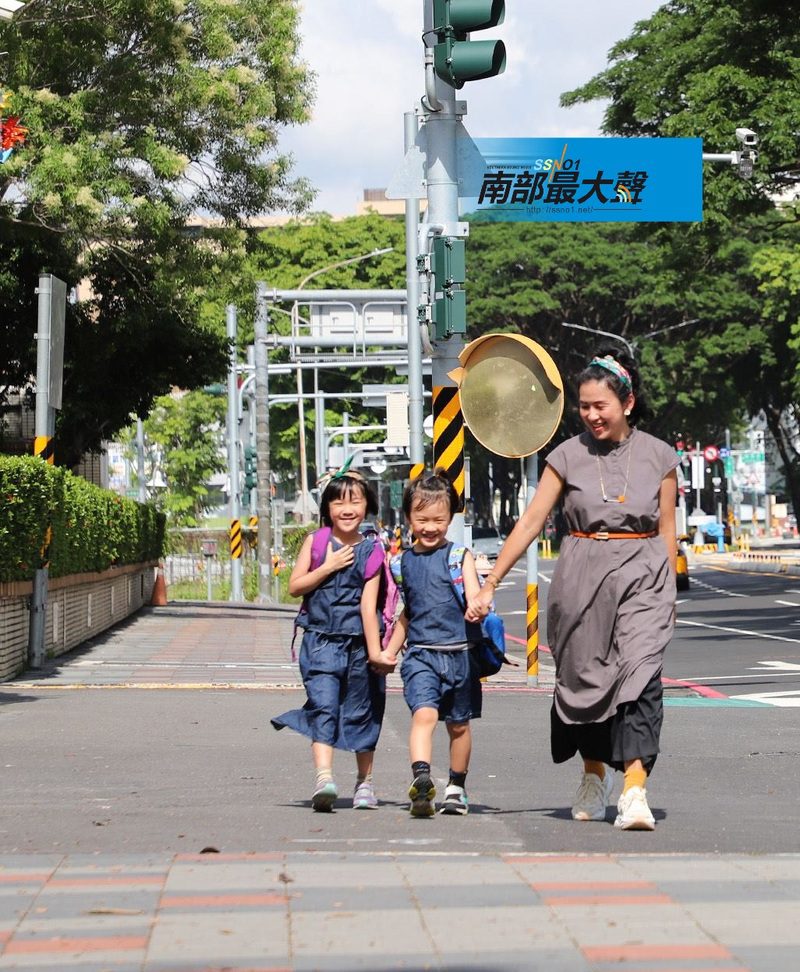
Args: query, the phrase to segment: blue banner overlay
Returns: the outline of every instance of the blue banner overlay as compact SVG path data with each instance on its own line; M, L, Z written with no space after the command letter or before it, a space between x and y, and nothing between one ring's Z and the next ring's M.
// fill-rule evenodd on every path
M479 221L672 222L702 221L702 138L602 138L474 138L486 166L480 177L466 180L475 196L461 198L461 213Z

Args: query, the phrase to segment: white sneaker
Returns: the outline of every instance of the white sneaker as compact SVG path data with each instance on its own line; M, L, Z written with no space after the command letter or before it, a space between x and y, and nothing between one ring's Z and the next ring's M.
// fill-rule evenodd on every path
M605 820L607 807L610 795L614 785L614 771L607 767L603 780L594 773L584 773L572 806L572 818L581 821L600 821Z
M647 802L646 790L640 787L632 787L620 796L618 803L618 813L614 826L619 829L628 830L655 830L655 820Z

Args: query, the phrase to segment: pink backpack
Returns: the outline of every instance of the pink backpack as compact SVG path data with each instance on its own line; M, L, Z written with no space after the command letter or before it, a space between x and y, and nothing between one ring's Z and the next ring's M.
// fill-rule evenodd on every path
M382 570L378 596L378 606L384 625L384 633L382 639L382 647L386 647L394 629L399 600L399 591L391 571L385 548L378 534L371 527L364 530L365 540L373 539L373 547L364 566L366 575L372 577L378 570ZM315 570L323 563L332 534L331 527L323 526L314 532L310 554L310 570ZM303 599L295 621L295 637L300 620L308 613L308 594ZM292 661L296 658L293 637L292 648Z

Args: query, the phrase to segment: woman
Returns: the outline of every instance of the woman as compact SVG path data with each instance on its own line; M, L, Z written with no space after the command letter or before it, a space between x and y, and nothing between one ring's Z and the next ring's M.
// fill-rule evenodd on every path
M661 675L664 652L674 626L676 548L675 512L678 456L666 443L633 427L642 404L638 400L639 379L632 359L602 351L578 377L579 411L587 430L556 447L549 455L536 495L507 539L479 595L470 601L468 619L484 616L499 582L539 535L552 508L560 499L570 534L564 538L548 598L548 637L556 668L556 683L551 718L551 746L554 762L563 762L580 752L585 770L571 812L575 820L604 820L616 769L626 773L615 824L619 828L652 830L656 824L647 802L646 782L657 758L663 713Z

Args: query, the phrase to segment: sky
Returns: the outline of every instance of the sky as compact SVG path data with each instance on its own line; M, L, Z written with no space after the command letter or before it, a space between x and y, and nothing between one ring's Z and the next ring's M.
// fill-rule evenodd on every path
M385 187L403 160L403 113L417 107L424 88L422 33L423 0L302 0L301 55L316 74L316 99L310 124L284 130L280 147L295 157L295 175L307 177L319 192L311 209L339 215L353 214L365 188ZM466 127L472 137L586 137L599 135L604 106L601 101L564 110L558 106L560 93L582 85L607 65L607 52L616 41L628 36L637 20L647 19L664 0L506 0L506 22L491 31L481 32L475 39L501 38L507 46L507 68L502 76L466 84L457 97L468 100Z

